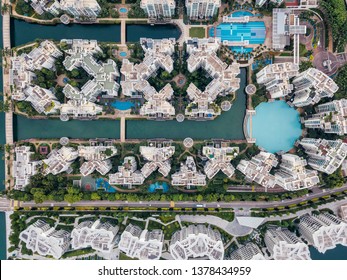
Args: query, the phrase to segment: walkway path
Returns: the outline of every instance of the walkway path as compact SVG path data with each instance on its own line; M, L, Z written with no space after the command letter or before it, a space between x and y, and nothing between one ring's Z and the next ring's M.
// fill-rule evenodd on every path
M121 21L121 44L122 46L126 46L126 21L127 20L123 19Z
M121 117L120 126L120 139L121 143L124 143L126 139L126 119L125 117Z
M9 103L10 105L9 111L5 113L5 136L7 145L12 145L14 141L13 136L13 116L11 100L10 77L9 73L11 62L11 43L10 20L10 8L8 11L3 13L2 17L3 23L2 30L3 28L3 46L4 50L3 61L2 60L3 66L3 99L4 103ZM12 180L9 176L8 168L6 169L5 176L5 187L8 188L12 185ZM11 154L8 161L8 157L6 154L5 159L5 166L12 167L12 161L13 159ZM2 5L9 5L8 0L4 0ZM10 175L12 172L10 169Z

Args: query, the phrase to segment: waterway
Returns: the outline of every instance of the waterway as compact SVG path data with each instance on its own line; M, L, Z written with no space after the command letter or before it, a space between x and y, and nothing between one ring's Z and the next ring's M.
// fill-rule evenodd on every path
M33 23L28 23L24 21L16 19L11 19L11 43L13 47L29 43L37 39L51 39L55 40L68 39L92 39L104 42L120 42L120 24L105 24L83 25L79 24L65 25L61 24L55 25L40 25ZM181 33L180 29L174 25L162 25L156 26L136 24L127 25L127 42L138 42L141 37L146 37L159 39L171 37L177 39L180 37Z
M347 260L347 247L341 245L337 245L335 249L329 250L324 253L326 254L319 253L314 247L310 247L310 252L312 260Z

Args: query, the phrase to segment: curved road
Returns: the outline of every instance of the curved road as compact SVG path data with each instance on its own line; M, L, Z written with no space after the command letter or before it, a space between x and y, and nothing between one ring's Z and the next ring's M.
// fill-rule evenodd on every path
M287 206L310 200L314 198L319 198L326 195L330 195L338 192L347 191L347 184L339 188L328 190L314 189L313 193L294 199L278 201L243 201L221 202L199 202L189 201L175 202L175 208L192 208L196 207L215 208L223 208L227 209L236 208L267 208L272 207ZM170 208L170 201L140 201L136 202L124 201L81 201L76 203L70 204L66 202L52 202L48 201L37 205L35 202L20 202L18 206L23 207L70 207L68 206L77 207L120 207L143 208L153 207L158 208ZM201 205L203 206L196 206Z

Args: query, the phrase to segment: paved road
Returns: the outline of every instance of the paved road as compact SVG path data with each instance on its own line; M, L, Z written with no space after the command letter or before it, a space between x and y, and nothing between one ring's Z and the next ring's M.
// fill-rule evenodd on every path
M197 205L203 205L199 207L213 208L223 208L227 209L236 208L267 208L271 207L287 206L331 194L347 190L347 184L340 188L324 191L324 189L315 189L313 193L305 195L305 196L289 200L277 201L243 201L221 202L199 202L189 201L175 202L175 208L189 208L198 207ZM136 202L124 201L82 201L72 204L65 202L49 202L49 201L41 204L37 204L34 202L20 202L19 206L22 207L65 207L69 206L78 207L120 207L143 208L153 207L158 208L170 208L170 202L158 201L140 201Z

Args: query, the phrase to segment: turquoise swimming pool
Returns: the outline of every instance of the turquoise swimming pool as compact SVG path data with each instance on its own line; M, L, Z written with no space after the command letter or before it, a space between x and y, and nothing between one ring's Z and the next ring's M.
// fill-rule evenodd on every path
M233 51L234 51L238 53L251 53L253 50L253 48L247 48L240 46L242 47L238 46L233 46L229 48Z
M116 109L124 111L124 110L128 110L135 106L133 102L129 101L116 101L112 103L111 102L111 106L115 108Z
M121 52L118 54L122 57L126 57L127 56L127 52L123 52L125 51Z
M263 44L265 40L266 34L266 28L264 22L258 22L238 23L223 23L217 26L217 28L210 28L210 37L220 37L222 41L226 40L234 42L242 42L248 40L250 44Z
M252 117L252 137L256 139L256 144L269 152L274 153L281 151L287 152L293 147L296 140L301 136L302 132L299 116L299 114L295 109L290 107L285 101L276 101L268 103L262 103L255 108L256 112L256 115ZM247 127L249 133L249 121Z
M98 178L97 180L96 178L96 189L99 190L104 190L106 192L111 193L115 193L116 191L117 190L113 188L106 180L102 178Z
M151 184L148 189L148 192L153 193L157 190L162 190L164 194L165 193L168 191L169 187L167 183L165 182L160 182L162 183L156 182L155 184Z
M127 13L128 11L128 9L123 7L122 8L121 7L119 11L122 13Z
M251 12L245 11L237 11L231 14L233 18L234 17L239 17L248 16L253 17L253 14Z

